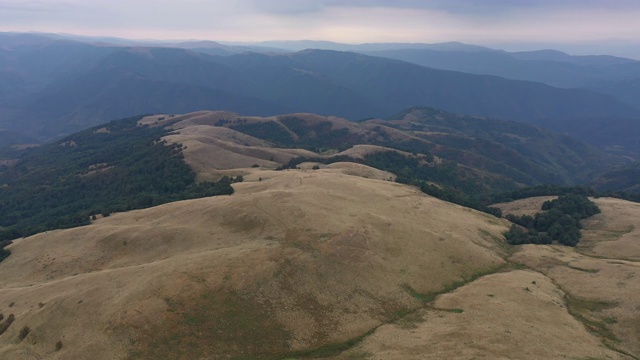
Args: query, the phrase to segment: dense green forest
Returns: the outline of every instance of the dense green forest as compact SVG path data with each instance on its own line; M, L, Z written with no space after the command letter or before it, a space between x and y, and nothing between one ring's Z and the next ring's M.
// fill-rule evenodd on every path
M184 163L180 144L167 144L159 139L169 131L160 127L137 126L138 116L110 122L106 125L77 133L64 139L23 152L15 164L0 167L0 240L12 239L51 229L66 228L88 224L91 217L100 214L107 217L110 213L149 207L172 201L213 195L230 194L234 191L230 185L235 179L225 178L216 183L211 182L196 184L194 172Z

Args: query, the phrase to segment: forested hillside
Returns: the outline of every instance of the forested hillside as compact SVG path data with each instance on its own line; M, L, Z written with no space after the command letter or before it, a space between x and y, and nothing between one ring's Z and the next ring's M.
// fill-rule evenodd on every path
M0 240L24 236L50 229L70 227L88 224L92 216L107 216L112 212L143 208L183 199L232 193L231 179L224 179L217 183L196 184L194 172L184 163L180 145L168 145L159 139L169 131L159 127L137 126L138 116L111 122L105 125L80 132L55 142L18 153L19 158L10 163L0 166Z

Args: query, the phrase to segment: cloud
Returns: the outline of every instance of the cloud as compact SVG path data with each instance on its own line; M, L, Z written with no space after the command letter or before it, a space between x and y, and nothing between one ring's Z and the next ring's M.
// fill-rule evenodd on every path
M545 9L617 9L621 10L640 9L640 3L636 0L618 0L614 1L592 0L394 0L322 0L313 2L290 0L273 0L269 1L249 0L250 5L261 12L276 14L288 14L317 13L330 8L385 8L441 11L452 14L484 15L491 14L504 14L516 11L527 11Z
M138 38L182 39L186 38L237 41L253 41L275 39L310 39L349 42L378 42L382 41L431 42L456 41L481 43L500 42L583 41L613 38L628 39L640 39L640 1L632 0L427 0L321 0L317 1L283 0L184 0L180 1L160 0L129 0L125 2L108 0L0 0L0 31L25 31L29 30Z
M75 7L74 4L68 1L31 1L9 0L0 0L0 18L10 20L11 16L23 14L25 15L32 14L30 15L39 14L50 14L66 12L70 11Z

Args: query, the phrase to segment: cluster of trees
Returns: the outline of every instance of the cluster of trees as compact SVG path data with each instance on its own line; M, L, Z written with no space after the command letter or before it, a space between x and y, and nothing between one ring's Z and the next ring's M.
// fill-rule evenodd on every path
M0 240L8 240L52 229L73 227L88 224L92 216L149 207L172 201L233 193L231 183L243 179L226 177L217 182L195 183L195 173L183 162L182 147L178 144L169 145L159 140L168 130L138 125L139 116L111 122L100 131L96 128L81 132L59 141L26 151L14 166L0 168Z
M313 151L322 152L333 150L342 151L347 149L356 144L365 143L363 136L346 128L336 129L333 128L333 123L329 121L311 122L307 122L294 116L279 117L280 122L297 135L296 147L297 146Z
M236 122L232 122L228 120L225 122L219 120L216 124L224 125L230 122L229 128L252 136L258 138L269 141L280 146L286 146L292 144L294 141L289 131L285 128L273 120L262 122L257 122L247 123L245 119L242 119Z
M345 128L339 129L333 129L333 125L330 121L312 122L307 122L294 116L286 116L278 118L278 122L273 120L261 122L247 122L246 119L230 120L220 120L215 123L216 126L227 126L232 129L255 137L269 141L278 146L285 147L293 147L302 148L317 152L323 152L329 150L336 150L341 151L364 141L361 135L354 133Z
M514 223L505 235L508 243L513 245L528 244L550 244L554 241L567 246L576 246L582 236L580 231L581 227L580 220L587 218L600 212L599 208L584 195L572 193L559 196L556 200L546 201L542 206L543 212L536 213L535 216L525 215L519 217L511 214L505 217Z

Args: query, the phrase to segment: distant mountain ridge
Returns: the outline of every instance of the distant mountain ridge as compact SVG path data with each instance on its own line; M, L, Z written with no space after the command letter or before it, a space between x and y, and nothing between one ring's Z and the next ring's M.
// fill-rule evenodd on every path
M429 49L416 49L409 48L403 49L372 51L363 52L369 55L396 59L438 69L457 71L483 75L494 75L510 79L540 82L559 87L568 88L586 87L598 81L615 81L627 78L640 76L640 62L635 60L606 56L571 56L562 52L547 50L531 52L508 52L492 50L474 52L453 50L448 51Z
M190 50L165 47L118 47L44 38L34 35L1 35L0 40L0 73L6 74L17 89L10 92L12 85L0 88L0 94L6 94L0 101L0 126L44 139L66 134L119 117L143 113L181 113L203 109L224 109L246 114L269 115L291 112L308 112L345 117L354 120L370 117L385 117L412 106L432 106L452 112L513 120L547 126L554 130L579 137L601 146L625 153L640 152L640 147L628 138L638 131L640 114L635 108L610 96L582 89L560 89L539 83L508 80L504 78L432 69L405 62L346 52L323 50L307 50L294 53L243 53L225 56L213 56ZM582 123L589 122L596 129L613 121L621 125L614 130L615 135L602 138L598 132L581 133ZM488 52L478 47L470 47L476 55ZM468 48L463 44L447 44L438 46ZM46 70L38 75L32 67ZM52 65L42 68L49 61Z
M368 147L373 152L395 150L409 154L433 156L458 165L442 170L450 176L449 180L433 180L444 181L441 186L458 186L451 184L463 178L467 179L457 184L478 182L474 185L478 192L489 192L511 189L524 185L549 184L560 184L564 185L589 183L609 169L614 164L625 165L624 159L606 154L598 149L568 137L516 122L457 115L431 108L415 107L406 110L388 119L374 119L352 122L340 118L304 113L289 114L267 117L243 116L225 112L198 112L181 116L184 123L201 126L202 136L193 139L196 143L202 141L208 145L211 141L201 139L214 130L206 127L223 127L272 144L275 149L304 149L308 153L305 157L331 159L331 154L339 156L336 161L341 161L340 156L354 157L354 148ZM262 163L274 156L263 150L255 163ZM439 164L432 168L434 173L438 172ZM364 156L360 150L357 156ZM280 164L288 162L281 159Z
M310 48L354 52L406 61L420 65L439 69L457 71L481 75L493 75L515 80L540 82L553 86L564 88L584 88L613 96L640 109L640 87L636 86L640 79L640 61L621 57L606 55L572 55L556 50L549 49L532 51L516 51L510 52L456 42L433 44L407 43L381 43L352 45L320 41L284 41L259 43L294 51L298 51Z

